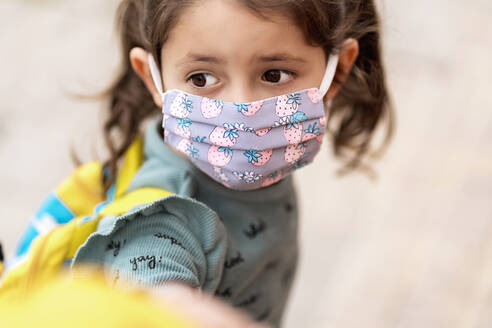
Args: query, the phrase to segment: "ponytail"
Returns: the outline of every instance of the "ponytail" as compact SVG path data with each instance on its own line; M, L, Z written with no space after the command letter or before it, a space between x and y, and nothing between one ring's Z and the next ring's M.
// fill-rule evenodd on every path
M105 143L110 154L109 159L103 163L108 173L103 184L106 192L116 179L117 161L123 154L140 132L139 128L143 120L159 112L153 101L149 92L142 81L132 68L129 57L130 50L134 47L151 48L146 36L144 22L145 9L143 1L134 0L130 1L123 1L117 11L117 26L121 33L122 57L123 61L121 73L108 91L110 103L108 116L103 126Z
M368 166L363 163L364 156L378 157L388 145L394 131L394 119L386 83L385 70L382 62L379 18L373 0L363 1L345 0L342 23L337 34L340 42L348 38L358 39L359 45L359 55L348 77L334 101L333 105L329 114L328 120L334 128L328 129L332 136L335 156L349 159L339 173L344 174L356 168L366 169L372 172ZM383 142L378 150L369 154L370 147L376 128L380 125L385 125L385 131Z

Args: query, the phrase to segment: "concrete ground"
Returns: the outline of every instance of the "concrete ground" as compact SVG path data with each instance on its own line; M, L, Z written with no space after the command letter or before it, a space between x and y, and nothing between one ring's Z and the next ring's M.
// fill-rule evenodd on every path
M398 125L394 141L384 159L376 167L381 179L373 183L360 174L338 179L333 174L338 166L331 154L326 150L313 165L301 170L297 176L303 201L301 228L302 252L300 267L284 327L490 327L492 323L492 104L491 96L492 4L489 0L460 1L455 0L379 1L384 24L384 42L389 82L397 112ZM1 201L0 238L7 252L12 252L19 235L42 198L73 169L67 151L71 142L84 159L92 159L94 153L102 154L99 146L91 147L99 137L102 103L82 102L68 97L71 92L97 91L108 84L120 61L111 19L118 0L74 0L2 0L0 4L0 115Z

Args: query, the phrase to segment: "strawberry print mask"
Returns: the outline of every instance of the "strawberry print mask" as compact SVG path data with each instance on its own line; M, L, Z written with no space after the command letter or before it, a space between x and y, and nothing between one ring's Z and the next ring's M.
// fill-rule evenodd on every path
M332 54L328 61L326 70L320 88L313 88L249 103L225 102L191 94L175 89L163 93L161 75L152 55L148 56L154 82L163 99L163 114L164 142L187 156L192 163L211 178L230 189L246 191L266 187L281 180L295 170L312 162L319 151L325 131L326 119L323 99L333 80L338 62L338 55Z

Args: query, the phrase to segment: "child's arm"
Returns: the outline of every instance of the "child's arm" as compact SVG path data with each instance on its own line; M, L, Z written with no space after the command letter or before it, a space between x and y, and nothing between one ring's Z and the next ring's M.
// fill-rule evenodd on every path
M0 327L15 327L19 328L42 327L100 328L119 327L156 327L179 328L264 328L268 327L255 322L245 314L217 300L183 286L172 284L156 288L151 295L141 291L135 292L129 292L115 288L109 288L97 275L78 280L66 279L65 275L61 275L49 282L42 288L30 291L32 297L21 298L14 302L0 296Z
M77 252L72 264L97 263L103 265L105 274L108 280L115 285L120 281L127 281L146 286L158 286L167 282L176 281L211 292L215 291L221 278L227 246L227 242L225 229L216 213L203 204L188 198L174 195L158 201L149 207L133 210L117 218L105 217L97 230Z
M237 309L215 297L191 289L181 284L171 283L171 284L159 287L154 290L152 294L157 297L157 302L161 301L165 304L170 302L175 306L179 307L187 317L201 323L204 328L219 328L223 327L248 328L266 328L271 327L265 323L255 322L247 313Z

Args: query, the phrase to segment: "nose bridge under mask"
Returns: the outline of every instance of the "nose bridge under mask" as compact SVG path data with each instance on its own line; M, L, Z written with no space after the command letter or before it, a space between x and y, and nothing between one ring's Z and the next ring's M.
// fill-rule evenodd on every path
M254 96L255 91L251 85L247 85L243 82L236 83L232 83L227 89L229 97L223 99L225 102L248 103L258 100Z

